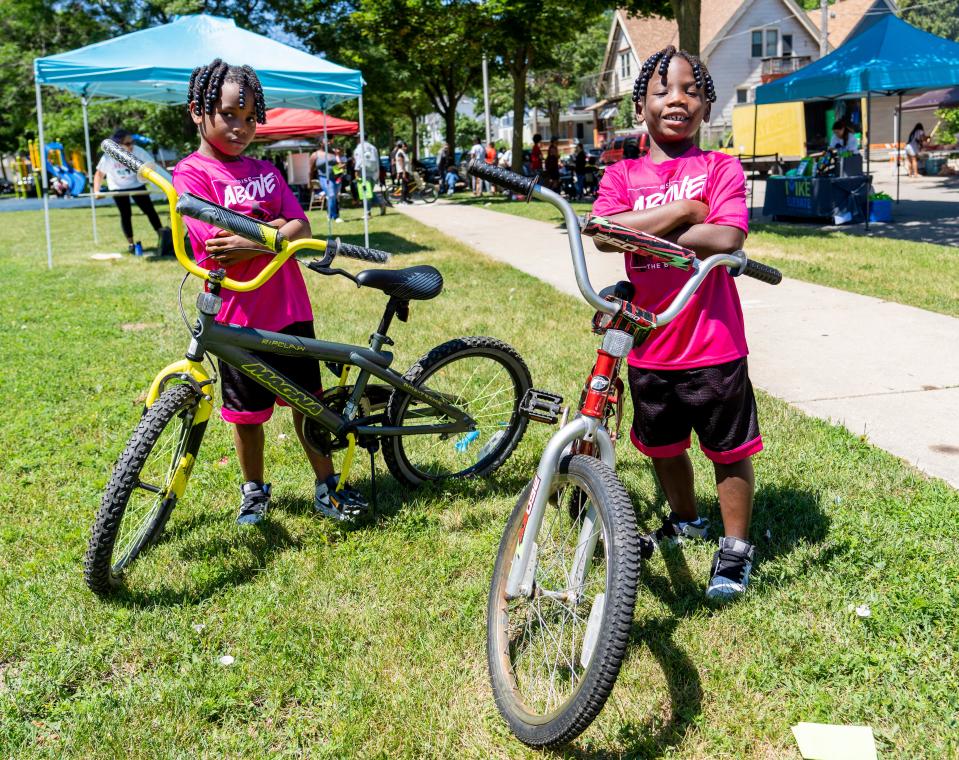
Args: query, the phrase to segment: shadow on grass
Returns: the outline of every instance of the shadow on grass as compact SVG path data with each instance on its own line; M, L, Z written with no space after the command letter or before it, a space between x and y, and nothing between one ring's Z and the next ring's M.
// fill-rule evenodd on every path
M671 706L668 719L664 722L656 714L644 720L625 720L617 730L616 741L623 746L622 754L628 757L660 758L682 742L688 729L702 710L702 684L695 663L674 640L674 633L682 619L704 609L720 614L722 606L706 601L704 594L705 578L698 580L693 577L680 547L669 547L661 551L667 575L656 575L643 568L640 582L670 610L671 616L634 622L631 632L631 645L646 645L663 671L668 688ZM757 543L756 567L789 553L800 544L820 543L827 537L829 521L820 508L816 494L810 491L778 486L764 486L758 491L754 500L753 536L764 536L770 530L771 540L753 538ZM750 585L750 595L760 595L779 583L764 583L761 576ZM574 758L601 757L606 755L605 751L587 752L571 748L564 756ZM839 550L829 548L817 556L816 564L828 564ZM709 515L717 526L722 526L716 502L702 513ZM662 510L666 499L658 493L653 506Z
M191 583L185 588L162 587L146 590L135 586L122 588L109 600L114 604L139 607L173 606L185 604L195 604L208 599L223 588L238 586L251 580L265 568L278 555L291 548L299 548L299 544L279 522L268 520L255 527L240 528L221 514L202 513L176 524L163 534L160 544L181 538L185 544L178 548L172 561L195 562L214 557L225 558L222 564L211 571L204 572L201 579ZM211 535L202 537L198 535L203 527L213 528L219 526Z
M406 255L435 250L433 246L425 245L405 237L390 232L370 231L370 247L386 251L396 255ZM340 236L343 242L362 246L364 242L363 233L357 234L347 234Z

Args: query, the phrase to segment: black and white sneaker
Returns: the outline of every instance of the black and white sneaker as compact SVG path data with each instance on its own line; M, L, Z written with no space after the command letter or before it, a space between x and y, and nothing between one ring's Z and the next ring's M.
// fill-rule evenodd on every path
M363 494L345 485L337 491L338 475L333 475L325 481L316 483L314 507L316 512L332 519L343 522L351 522L356 520L368 510L369 505Z
M248 481L241 486L241 502L239 514L235 522L240 525L254 525L259 523L264 519L269 507L271 492L271 485L262 483L258 481Z
M721 537L719 541L719 548L714 555L711 571L711 578L706 591L706 598L713 600L730 600L743 594L747 587L754 557L754 546L746 541L731 537Z
M658 545L664 541L670 544L682 543L683 538L705 538L709 528L709 522L707 518L699 517L694 521L682 521L672 510L667 517L663 519L661 527L646 537Z

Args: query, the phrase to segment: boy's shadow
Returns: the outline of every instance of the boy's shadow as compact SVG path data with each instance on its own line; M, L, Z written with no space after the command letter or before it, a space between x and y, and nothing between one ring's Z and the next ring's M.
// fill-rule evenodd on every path
M650 592L670 610L671 616L634 620L631 632L631 645L645 645L661 667L668 687L671 706L668 719L664 724L654 716L642 722L625 718L612 739L623 747L623 755L657 759L682 742L689 727L701 712L703 695L701 680L695 664L673 637L681 620L705 608L715 614L721 614L722 607L705 600L705 579L695 580L681 549L673 547L660 552L666 572L664 576L654 572L651 565L645 563L641 573L641 587ZM800 544L821 543L828 533L829 518L821 511L818 495L809 490L768 485L760 488L755 495L751 537L757 548L754 569L792 552ZM664 494L658 489L657 496L638 511L646 515L665 515L668 511ZM710 535L717 535L722 525L718 501L701 505L701 514L709 517L714 528ZM779 581L763 582L761 575L750 584L750 595L762 594ZM587 752L571 748L563 756L580 758L605 756L605 751ZM815 564L827 564L836 553L826 548L815 560ZM641 520L640 532L656 527L647 520ZM615 688L606 710L615 705Z

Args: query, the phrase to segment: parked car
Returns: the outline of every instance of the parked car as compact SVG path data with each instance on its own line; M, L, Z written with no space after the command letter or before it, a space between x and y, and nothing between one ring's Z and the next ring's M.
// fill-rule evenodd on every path
M617 135L609 142L600 157L600 164L609 165L615 163L623 158L637 158L646 154L649 149L649 135L645 130L631 133Z

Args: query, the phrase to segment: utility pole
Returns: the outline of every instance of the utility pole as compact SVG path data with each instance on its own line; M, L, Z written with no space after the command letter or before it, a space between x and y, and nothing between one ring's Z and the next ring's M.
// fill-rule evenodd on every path
M482 57L482 70L484 98L485 130L486 138L486 145L489 146L491 139L491 123L489 103L488 63L487 55L484 53Z
M828 8L828 0L820 0L821 18L820 51L820 58L825 57L828 51L828 17L829 13Z

